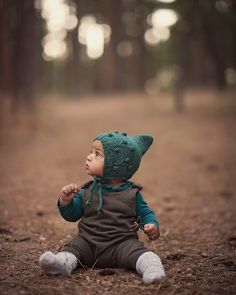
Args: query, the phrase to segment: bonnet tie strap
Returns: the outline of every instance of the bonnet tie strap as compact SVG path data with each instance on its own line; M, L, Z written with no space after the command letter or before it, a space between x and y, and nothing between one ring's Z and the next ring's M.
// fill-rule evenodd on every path
M96 179L92 184L90 190L89 188L89 193L88 198L86 202L86 206L90 205L92 200L92 193L94 189L94 188L96 185Z
M107 186L105 187L110 188L112 187L112 185L110 181L105 179L101 177L96 177L95 175L94 180L94 181L91 186L89 190L88 198L86 202L86 206L90 205L92 202L92 194L98 186L98 202L99 202L97 210L97 214L100 215L102 211L103 203L103 193L102 195L103 186Z
M98 193L99 203L97 210L97 214L100 215L101 215L101 214L103 203L103 202L102 187L100 183L99 185Z

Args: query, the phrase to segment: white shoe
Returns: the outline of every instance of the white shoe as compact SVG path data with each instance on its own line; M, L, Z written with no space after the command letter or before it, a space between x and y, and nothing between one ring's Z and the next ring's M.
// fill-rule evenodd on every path
M62 252L57 253L56 255L54 254L50 251L48 251L41 255L39 259L39 264L46 274L53 275L62 275L69 276L72 272L77 266L77 260L76 256L71 253L62 251Z
M137 261L136 265L136 269L139 275L141 275L143 280L144 284L150 284L156 281L160 281L164 279L166 276L164 269L164 268L160 259L159 256L152 252L146 252L140 256Z

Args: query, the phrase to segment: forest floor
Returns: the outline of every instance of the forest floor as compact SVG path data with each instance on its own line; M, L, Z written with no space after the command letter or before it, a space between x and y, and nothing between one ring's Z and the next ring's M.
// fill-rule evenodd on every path
M54 100L40 104L37 111L29 117L11 119L11 123L1 131L0 224L0 295L21 294L138 294L236 294L236 143L236 100L232 93L199 92L186 93L186 108L184 112L175 112L172 106L172 99L167 94L156 98L138 94L92 98L79 100ZM146 286L134 271L119 269L106 273L96 268L87 270L78 269L69 277L51 277L44 274L38 264L38 258L45 251L50 250L56 252L63 243L77 234L77 224L67 222L60 217L56 204L62 186L69 183L81 184L88 180L83 167L86 156L90 150L90 145L95 135L110 130L120 130L132 135L138 133L148 133L153 135L155 140L151 148L144 157L140 168L132 180L144 186L143 195L150 206L157 215L161 225L161 237L155 242L150 242L141 231L140 236L147 246L161 257L167 274L166 281Z

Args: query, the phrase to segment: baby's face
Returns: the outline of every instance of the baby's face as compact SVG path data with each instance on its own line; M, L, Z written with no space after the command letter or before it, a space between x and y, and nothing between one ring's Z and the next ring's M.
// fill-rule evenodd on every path
M87 157L86 163L85 164L85 168L86 172L88 175L101 177L103 176L104 164L104 151L103 146L101 142L97 140L95 140L92 145L90 154Z

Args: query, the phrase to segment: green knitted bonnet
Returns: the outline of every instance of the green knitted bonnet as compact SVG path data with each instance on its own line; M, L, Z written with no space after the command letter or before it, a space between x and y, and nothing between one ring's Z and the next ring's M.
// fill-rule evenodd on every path
M134 173L136 172L139 167L142 157L152 144L153 140L152 136L142 134L134 136L129 136L125 133L116 131L114 132L104 133L97 136L94 140L99 140L103 145L105 155L105 159L103 177L105 179L123 179L127 180L131 178Z

